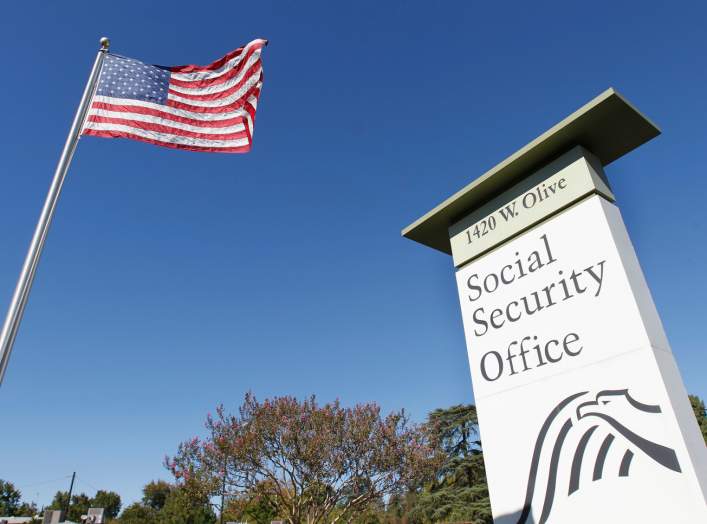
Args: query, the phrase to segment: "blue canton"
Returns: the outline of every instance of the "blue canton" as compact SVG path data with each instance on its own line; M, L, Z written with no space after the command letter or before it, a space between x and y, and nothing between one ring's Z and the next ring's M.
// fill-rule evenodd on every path
M96 93L98 95L120 98L132 99L161 104L166 104L170 75L170 71L161 67L145 64L136 60L110 54L106 54L104 61Z

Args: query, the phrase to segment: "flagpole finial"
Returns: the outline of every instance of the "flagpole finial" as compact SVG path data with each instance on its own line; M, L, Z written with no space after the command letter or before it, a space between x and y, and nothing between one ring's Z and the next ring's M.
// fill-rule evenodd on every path
M110 39L106 37L102 37L99 42L101 47L102 52L103 51L108 51L110 44Z

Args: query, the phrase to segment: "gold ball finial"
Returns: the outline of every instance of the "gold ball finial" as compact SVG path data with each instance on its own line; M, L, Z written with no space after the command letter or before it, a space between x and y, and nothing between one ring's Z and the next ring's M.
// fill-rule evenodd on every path
M108 50L110 45L110 41L109 38L105 37L101 37L100 40L101 50L105 50L106 51Z

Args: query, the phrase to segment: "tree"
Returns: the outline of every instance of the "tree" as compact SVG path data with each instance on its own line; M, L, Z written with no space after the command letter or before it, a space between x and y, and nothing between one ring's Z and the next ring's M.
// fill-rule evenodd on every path
M65 510L67 505L67 501L69 496L67 491L60 491L62 490L56 492L53 499L51 503L48 507L48 509L57 510Z
M134 503L124 509L118 520L119 524L213 524L217 518L211 508L208 500L199 495L160 480L151 482L143 487L143 501Z
M143 489L143 504L153 509L158 511L163 508L168 497L174 489L173 485L163 480L159 480L155 481L152 481L145 485Z
M14 485L10 482L6 481L0 479L0 516L16 516L17 512L20 507L21 495L20 491L16 489Z
M66 519L76 522L81 522L81 516L87 514L89 507L91 507L91 498L84 493L72 495L69 510L66 516ZM61 510L66 508L66 501L68 497L68 492L61 492L61 491L56 494L53 502L51 508Z
M436 478L421 491L408 515L414 521L438 522L443 521L463 521L483 524L492 522L489 497L479 436L476 409L474 405L459 405L444 409L438 409L429 414L428 421L429 429L435 442L444 453L446 458L437 472Z
M87 514L88 510L91 506L91 498L84 493L71 496L71 504L67 516L67 520L71 520L75 522L81 522L81 516Z
M164 504L163 508L158 512L156 522L159 524L212 524L216 522L216 517L210 506L208 499L193 491L178 488L171 491Z
M224 485L229 499L252 495L277 509L277 515L291 524L329 522L350 522L372 504L433 474L440 459L429 444L423 427L411 425L402 411L382 417L378 406L371 403L344 409L338 401L320 406L313 396L301 402L292 397L280 397L259 402L248 393L237 415L226 414L222 406L218 408L216 418L207 417L206 425L210 435L204 442L197 438L182 443L174 457L166 460L166 465L185 489L206 499L219 495Z
M117 493L110 491L98 490L92 500L90 507L104 508L106 516L110 518L116 518L121 508L121 498Z
M148 482L143 488L143 495L142 502L136 502L125 508L120 516L119 521L124 524L157 524L159 513L165 505L167 499L174 489L174 486L162 480Z
M152 507L137 502L125 508L120 516L119 521L122 524L157 524L157 511Z
M224 512L224 521L247 522L254 522L257 524L268 524L278 518L278 509L269 498L257 494L266 490L259 487L252 492L248 492L237 496L228 500Z
M22 502L16 511L14 516L25 517L36 517L39 513L36 503L32 502Z
M704 403L700 397L693 395L688 395L699 426L706 444L707 444L707 414Z
M117 493L110 491L98 490L93 498L89 497L84 493L72 495L69 509L66 519L76 522L81 522L81 516L86 515L90 507L104 508L107 517L112 518L117 517L121 507L121 498ZM68 492L64 491L57 491L48 509L65 510L68 496Z
M419 497L419 490L412 487L407 493L395 494L389 498L382 520L387 523L398 524L402 523L406 524L413 523L417 523L420 519L409 518L413 509L416 505Z
M76 522L81 522L81 516L87 514L90 507L102 507L106 509L106 515L114 519L120 509L121 503L120 496L114 492L98 490L94 499L83 493L72 495L69 510L65 519ZM68 492L64 491L57 491L48 509L65 510L68 496Z
M165 520L162 511L171 495L176 490L175 486L163 480L158 480L150 482L143 487L143 495L142 502L137 502L132 504L124 509L118 520L121 524L156 524ZM174 520L169 524L183 524L190 519L189 512L181 511L177 511L176 504L173 502L167 512L174 517L178 514L185 520ZM209 509L207 503L206 508L208 513ZM197 523L202 521L197 519ZM201 506L205 506L202 502Z

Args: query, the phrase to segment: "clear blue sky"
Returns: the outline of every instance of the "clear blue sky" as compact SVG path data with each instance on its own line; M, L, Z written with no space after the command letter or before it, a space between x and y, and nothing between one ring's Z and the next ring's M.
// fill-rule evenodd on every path
M187 153L124 140L82 139L69 175L0 396L0 477L14 481L28 498L43 504L78 471L78 490L113 489L132 502L148 480L167 476L161 461L181 441L201 432L205 414L220 402L235 409L248 389L260 396L316 394L321 400L378 401L385 410L405 408L419 421L433 408L473 401L451 259L400 237L401 228L611 85L660 125L664 134L607 169L688 390L707 398L705 323L707 237L705 228L707 81L704 3L627 4L615 1L573 7L572 2L444 2L202 2L23 2L4 4L0 32L3 60L0 192L0 312L3 316L100 37L108 35L114 52L157 64L207 63L257 36L272 41L264 53L265 84L259 105L253 153L246 155Z

